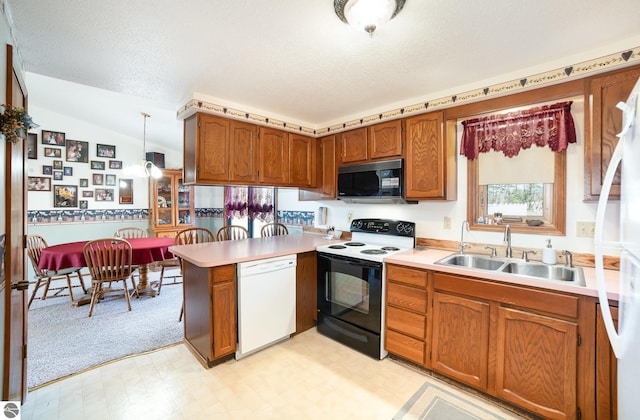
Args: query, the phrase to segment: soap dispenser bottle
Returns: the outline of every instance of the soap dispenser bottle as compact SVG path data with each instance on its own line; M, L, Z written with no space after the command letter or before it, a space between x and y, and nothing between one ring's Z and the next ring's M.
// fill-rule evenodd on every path
M543 263L553 265L557 263L557 255L556 250L552 247L550 238L547 239L547 244L546 248L543 248L542 257L542 259Z

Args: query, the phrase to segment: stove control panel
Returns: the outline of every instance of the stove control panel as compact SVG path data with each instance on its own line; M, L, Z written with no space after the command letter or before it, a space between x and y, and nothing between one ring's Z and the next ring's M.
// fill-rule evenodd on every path
M403 221L383 219L355 219L351 222L350 231L353 232L358 232L384 234L395 236L402 236L415 237L415 223Z

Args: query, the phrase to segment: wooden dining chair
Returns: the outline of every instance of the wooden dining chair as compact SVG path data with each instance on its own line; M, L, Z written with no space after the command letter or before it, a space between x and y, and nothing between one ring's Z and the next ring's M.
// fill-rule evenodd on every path
M188 228L178 232L174 240L174 245L184 245L201 243L214 242L215 240L213 233L209 229L203 228L196 227L192 228ZM183 302L179 318L179 322L181 321L184 313L184 302ZM181 258L177 258L179 264L181 276L183 270ZM159 294L162 282L162 275L158 291Z
M147 230L139 227L123 227L125 228L120 228L115 231L114 237L127 239L134 238L147 238L148 236Z
M91 317L94 309L95 303L109 294L120 294L124 295L129 312L131 308L129 291L126 280L131 276L132 268L131 264L132 258L132 248L130 243L126 239L118 238L104 238L87 242L83 248L84 258L92 278L92 290L90 307L88 316ZM122 289L112 287L116 284L121 281L123 285ZM137 290L134 282L133 293L137 294ZM108 288L104 288L105 283L108 283Z
M147 230L139 227L126 227L117 229L114 233L114 237L119 238L129 239L134 238L147 238L148 236ZM137 265L131 267L134 274L139 268Z
M70 268L56 271L39 269L38 267L42 250L48 246L47 242L42 236L35 234L31 234L26 236L26 243L27 253L37 279L35 287L28 301L28 309L34 299L39 288L45 286L41 300L45 300L51 287L51 282L57 280L66 280L66 287L69 292L70 301L74 303L72 277L77 277L84 293L88 293L81 274L81 268ZM55 288L56 292L55 296L59 296L60 291L65 287Z
M218 241L233 240L247 239L249 237L249 233L247 229L241 226L235 225L230 225L222 227L218 230L216 234L216 238Z
M179 231L174 238L174 245L183 245L197 243L213 242L215 240L213 234L209 229L196 227L194 228L189 228ZM157 287L157 294L160 294L164 278L165 268L180 267L180 277L182 274L181 261L176 257L158 262L161 267L161 272L159 281Z
M270 223L262 226L261 231L261 237L266 237L284 235L289 235L288 229L285 225L280 223L274 222L275 223Z

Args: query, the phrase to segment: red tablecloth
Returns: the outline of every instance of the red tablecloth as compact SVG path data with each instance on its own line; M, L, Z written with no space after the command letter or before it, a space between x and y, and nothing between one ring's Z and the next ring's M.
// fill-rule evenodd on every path
M40 269L55 270L59 270L72 267L86 267L83 251L83 247L88 241L74 242L50 246L43 249L38 266ZM155 261L159 261L170 258L173 258L173 254L168 251L168 247L174 244L174 238L157 238L137 238L127 239L132 245L132 265L148 264Z

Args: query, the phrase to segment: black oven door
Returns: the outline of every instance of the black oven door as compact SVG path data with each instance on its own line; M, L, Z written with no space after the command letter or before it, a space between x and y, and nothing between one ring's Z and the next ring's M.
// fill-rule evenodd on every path
M318 258L318 309L321 314L327 315L377 334L381 334L382 292L382 263L325 254L319 253Z

